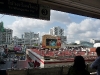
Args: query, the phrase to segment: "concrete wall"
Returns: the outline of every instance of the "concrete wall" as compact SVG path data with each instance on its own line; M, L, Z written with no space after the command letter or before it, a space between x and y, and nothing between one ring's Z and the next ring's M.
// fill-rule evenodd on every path
M9 75L66 75L70 66L65 66L67 67L62 66L64 67L59 67L47 68L37 69L33 69L19 70L7 70L8 74ZM96 70L90 69L89 65L90 66L89 64L87 67L87 70L91 73L92 72L96 72Z
M32 60L33 61L35 62L36 61L40 63L40 67L43 68L44 68L44 60L41 58L43 57L34 52L30 50L28 52L29 56Z

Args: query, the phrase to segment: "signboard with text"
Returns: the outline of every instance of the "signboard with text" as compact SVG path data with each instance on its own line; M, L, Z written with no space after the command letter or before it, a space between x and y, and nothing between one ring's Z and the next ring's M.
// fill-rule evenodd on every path
M8 14L13 15L25 17L31 18L42 19L46 20L50 20L50 9L48 6L48 8L45 6L41 7L41 5L29 2L22 1L18 0L0 0L0 13ZM42 13L42 17L41 15Z

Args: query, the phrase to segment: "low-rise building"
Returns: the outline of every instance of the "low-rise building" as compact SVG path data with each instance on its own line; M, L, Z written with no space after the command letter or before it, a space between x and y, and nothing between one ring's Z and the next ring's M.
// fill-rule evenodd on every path
M78 41L80 40L74 42L77 44L80 44L81 46L88 47L93 47L93 43L91 43L87 41Z
M22 34L22 38L18 38L16 35L13 39L13 44L16 45L22 44L23 45L32 45L30 46L34 45L32 46L36 45L40 45L40 41L39 34L40 33L36 34L33 32L28 33L30 32L28 32L24 32L26 33ZM34 33L34 34L33 35L33 33Z
M100 40L90 39L90 42L94 44L95 43L100 43Z

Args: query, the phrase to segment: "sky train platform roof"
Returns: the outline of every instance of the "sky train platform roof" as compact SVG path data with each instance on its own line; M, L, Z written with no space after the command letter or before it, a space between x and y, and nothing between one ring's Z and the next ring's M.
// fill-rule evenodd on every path
M73 60L74 58L72 57L80 55L82 56L86 56L86 52L84 51L80 51L72 50L74 51L68 50L54 50L56 51L50 50L43 50L35 49L31 49L32 51L43 57L49 57L53 59L62 60ZM93 55L91 51L90 53L89 51L88 56L92 56ZM95 52L94 55L96 56Z

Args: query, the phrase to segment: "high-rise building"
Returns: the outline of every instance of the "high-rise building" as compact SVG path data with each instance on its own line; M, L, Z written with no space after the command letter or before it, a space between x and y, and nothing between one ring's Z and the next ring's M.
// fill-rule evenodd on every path
M67 39L66 35L65 37L64 34L64 29L58 26L59 27L54 27L50 29L49 33L51 34L49 35L59 36L61 38L61 42L64 43L66 43Z
M11 29L4 29L4 31L2 33L2 43L5 44L11 44L12 42L12 36L13 30Z
M3 23L4 22L0 22L0 44L11 44L12 42L12 36L13 30L11 29L4 28Z
M64 29L58 26L59 27L54 27L50 29L50 35L55 35L60 36L64 36Z
M29 45L37 45L35 44L39 45L40 41L39 34L40 33L36 34L33 32L24 32L26 33L22 34L24 40L24 44Z

